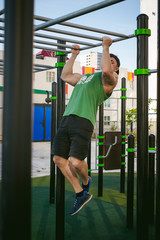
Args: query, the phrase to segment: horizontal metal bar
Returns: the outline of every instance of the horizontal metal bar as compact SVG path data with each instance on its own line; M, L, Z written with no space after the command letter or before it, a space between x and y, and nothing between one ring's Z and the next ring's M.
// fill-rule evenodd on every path
M129 35L128 34L128 38L121 38L113 39L113 43L118 42L129 39L135 37L135 35L133 34ZM98 44L93 45L95 46L90 47L86 47L80 48L81 52L83 50L87 50L92 48L102 46L102 43L98 43Z
M35 71L33 72L36 73L44 71L51 70L51 67L50 69L48 68L40 69L36 68L38 69L34 68Z
M124 113L127 115L137 115L137 113Z
M103 34L115 36L120 37L127 38L127 35L123 34L110 31L105 30L92 27L84 26L85 25L76 24L68 22L62 22L58 24L63 25L69 27L76 28L89 31L96 33L95 32ZM49 21L53 19L49 18L48 18L35 15L34 17L36 20L45 21Z
M100 41L102 41L102 38L89 35L78 33L68 31L56 29L54 28L46 28L42 30L53 32L54 32L62 34L74 36L84 38L95 40Z
M50 45L54 46L63 47L67 48L74 49L74 47L70 45L57 43L53 42L48 42L35 39L34 42L36 43Z
M33 48L47 50L52 51L56 51L66 53L70 53L72 52L68 51L62 49L50 48L43 46L33 45Z
M52 68L52 69L56 67L54 66L47 65L39 64L34 64L35 67L50 68Z
M59 17L57 18L42 24L39 24L39 25L35 27L35 31L44 29L45 28L59 23L62 22L66 21L73 18L78 17L83 15L103 8L117 3L120 2L125 1L123 0L106 0L101 2L90 6L77 11L73 12L69 14L63 15L65 16Z
M157 151L155 150L148 150L149 153L157 153ZM136 149L135 147L134 152L137 152L137 148Z
M0 22L3 22L3 24L5 20L4 19L4 18L0 18Z
M118 42L125 40L127 40L135 37L135 34L131 34L126 37L128 38L122 38L124 37L120 38L113 39L113 43Z
M151 69L147 72L152 73L157 73L157 69Z
M94 44L82 41L70 39L64 38L53 36L43 34L35 33L34 36L39 37L50 39L63 41L68 42L79 44L83 45L94 46Z
M123 91L120 89L114 89L113 92L118 91Z
M126 115L137 115L137 113L126 113ZM153 115L158 113L148 113L148 115Z
M128 37L126 35L114 32L100 29L91 27L87 27L82 25L65 22L63 22L59 24L62 25L72 27L81 29L89 31L91 31L104 34L114 36L126 38Z
M5 13L5 9L4 9L0 11L0 15L4 14Z
M48 68L52 68L52 69L56 67L54 66L41 64L36 64L38 63L32 65L36 67L40 67L45 68L43 67ZM2 59L0 59L0 65L3 66L4 64L4 60Z
M42 65L34 64L33 67L34 65L34 69L41 71L50 70L51 69L55 69L55 66ZM0 70L3 70L4 65L1 66L0 64Z
M46 68L42 69L36 68L32 69L36 71L34 72L40 72L49 70L51 69Z
M117 111L118 113L118 109L111 109L108 107L107 109L105 106L104 111Z

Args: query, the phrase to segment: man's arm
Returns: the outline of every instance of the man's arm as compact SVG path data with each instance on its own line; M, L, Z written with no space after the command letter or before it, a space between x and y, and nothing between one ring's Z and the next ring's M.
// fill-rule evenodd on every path
M70 85L75 86L80 79L81 79L82 75L78 73L73 73L73 66L76 58L80 51L78 50L76 50L72 49L72 54L70 58L64 67L62 71L61 78L64 81L70 84ZM79 46L77 45L73 45L74 48L79 49Z
M102 81L104 89L106 93L107 94L111 93L115 87L118 81L118 76L116 72L115 72L117 69L113 67L111 61L110 57L109 48L110 47L112 43L112 39L108 37L103 37L103 42L102 44L103 50L101 62L102 74Z

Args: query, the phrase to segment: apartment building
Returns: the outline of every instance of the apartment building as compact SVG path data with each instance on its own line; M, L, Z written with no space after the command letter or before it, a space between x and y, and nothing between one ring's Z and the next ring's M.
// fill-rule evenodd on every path
M92 67L96 69L101 69L101 61L102 53L96 52L90 52L90 53L82 55L80 55L80 59L81 67L84 66L88 67Z

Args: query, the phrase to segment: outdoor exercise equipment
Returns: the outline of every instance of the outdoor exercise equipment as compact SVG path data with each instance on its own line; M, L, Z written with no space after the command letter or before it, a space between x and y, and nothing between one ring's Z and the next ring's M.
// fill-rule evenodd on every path
M3 145L2 168L2 208L1 225L3 234L2 239L9 239L14 238L18 240L24 239L30 240L31 236L31 133L32 129L31 122L32 103L31 99L32 93L32 64L33 30L33 0L28 1L24 0L23 2L16 0L11 1L5 0L5 10L0 11L0 15L5 14L5 41L4 102L3 127ZM148 37L149 31L138 29L148 29L148 18L145 14L138 17L138 22L136 34L137 38L137 57L138 63L137 67L138 79L137 84L138 94L137 98L138 104L138 143L137 147L138 163L138 169L137 214L137 240L143 239L146 240L148 236L148 223L146 214L148 207L145 201L147 197L147 190L145 182L147 179L148 168L145 161L148 157L148 132L147 128L148 124L148 108L148 75L145 73L148 68L148 55L147 51L148 47ZM64 178L58 169L57 178L58 181L56 199L57 199L56 210L59 214L56 214L56 240L64 239ZM40 37L37 32L48 27L82 15L107 6L120 2L122 0L107 0L76 12L43 23L35 27L35 36ZM156 194L156 240L158 240L160 233L160 151L160 138L157 137ZM60 75L62 68L61 62L65 62L65 56L58 56L57 63L58 80L57 107L57 127L58 127L64 108L65 85L60 81ZM159 24L160 20L159 10L158 13L158 50L157 81L157 135L160 136L160 50L159 46L160 38ZM66 39L58 37L58 47L57 51L66 53L71 51L66 51L65 46L59 45L67 42L74 42ZM133 34L128 36L121 36L113 41L116 42L134 37ZM89 45L89 43L83 44L87 46L80 49L88 49L91 47L101 46L101 41L97 44ZM52 49L43 45L43 49ZM52 39L52 36L46 36L43 37ZM158 10L160 7L160 1L158 0ZM35 44L35 49L39 46Z
M4 73L4 99L3 122L3 143L2 166L2 180L1 225L1 234L0 238L4 240L13 238L19 240L23 239L27 240L31 239L31 143L32 139L31 135L32 129L31 121L32 105L32 45L33 23L33 1L23 0L25 1L14 1L5 0L5 53L4 64L5 68Z

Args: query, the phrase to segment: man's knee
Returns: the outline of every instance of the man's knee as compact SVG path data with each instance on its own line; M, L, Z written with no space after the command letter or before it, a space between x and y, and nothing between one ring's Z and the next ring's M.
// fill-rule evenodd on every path
M82 161L78 159L71 157L70 160L72 164L74 167L75 168L79 170L82 166Z
M56 165L60 165L59 164L61 160L61 157L54 155L53 160Z
M55 155L54 154L53 160L55 164L59 167L63 167L67 160L59 156Z

